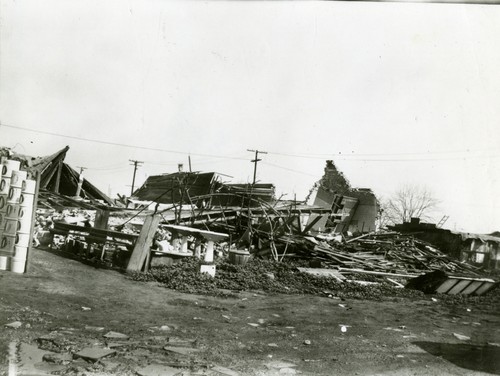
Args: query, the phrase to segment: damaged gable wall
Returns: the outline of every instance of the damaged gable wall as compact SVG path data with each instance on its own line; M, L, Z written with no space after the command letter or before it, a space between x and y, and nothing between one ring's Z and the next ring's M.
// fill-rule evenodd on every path
M312 229L318 232L332 230L337 233L349 231L355 233L364 233L376 230L376 221L378 214L379 207L377 198L371 190L366 188L353 189L349 182L342 173L336 167L332 160L327 160L323 176L317 184L318 188L314 202L314 205L330 209L332 210L330 217L325 216L314 225Z
M326 166L324 170L324 174L320 182L320 187L329 192L342 195L351 190L351 187L349 182L345 177L342 172L338 170L332 160L326 160Z
M359 232L363 233L375 231L376 229L376 219L378 215L379 207L378 201L375 195L370 189L364 188L352 189L348 194L349 197L357 198L358 204L351 218L349 226L349 231L353 232Z

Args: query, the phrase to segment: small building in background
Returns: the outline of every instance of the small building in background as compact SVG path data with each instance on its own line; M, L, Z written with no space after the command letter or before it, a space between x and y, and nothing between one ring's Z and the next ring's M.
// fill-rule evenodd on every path
M420 222L420 218L412 218L410 222L389 226L390 229L406 234L410 234L439 248L442 252L461 260L485 269L498 269L500 266L500 237L491 235L460 232L439 228L436 224Z

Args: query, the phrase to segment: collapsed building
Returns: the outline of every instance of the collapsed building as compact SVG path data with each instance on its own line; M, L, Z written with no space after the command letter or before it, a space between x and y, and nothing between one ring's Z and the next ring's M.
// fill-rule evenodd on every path
M354 274L382 276L393 283L395 276L413 278L428 272L457 273L462 277L440 275L433 289L440 292L481 294L493 287L495 281L479 279L482 269L498 264L498 243L484 237L466 237L469 252L463 247L456 259L442 252L435 246L437 239L421 238L404 232L404 228L395 228L397 232L377 232L375 225L379 210L378 200L369 188L353 188L331 160L327 160L323 177L313 186L307 199L303 201L276 199L274 184L231 184L223 181L223 175L213 172L178 172L152 176L128 198L128 208L118 205L65 163L67 147L50 156L35 158L14 153L4 148L1 155L20 161L24 170L39 180L38 206L42 224L50 211L65 209L66 214L48 219L50 226L43 231L49 235L47 245L53 248L85 259L130 271L146 270L152 266L176 263L186 257L196 257L205 262L200 271L215 275L215 258L226 257L236 263L244 263L250 258L267 258L280 262L285 260L307 262L314 269L300 268L301 272L321 273L327 268L327 274L341 281ZM480 254L488 254L488 263L479 264Z
M310 197L315 191L314 205L320 206L330 210L330 216L324 216L312 226L312 231L317 233L326 232L342 233L349 232L354 234L371 232L376 230L376 222L379 212L379 203L374 193L368 188L352 188L349 182L345 177L343 173L338 170L332 160L327 160L322 179L316 183L310 193Z
M95 209L96 205L113 206L114 201L102 192L94 185L84 178L80 179L80 175L64 161L69 148L68 146L53 154L42 157L34 157L14 152L10 149L4 147L0 148L0 157L3 157L20 162L22 170L27 171L30 177L39 179L39 207L62 209L66 207L82 207L91 209Z

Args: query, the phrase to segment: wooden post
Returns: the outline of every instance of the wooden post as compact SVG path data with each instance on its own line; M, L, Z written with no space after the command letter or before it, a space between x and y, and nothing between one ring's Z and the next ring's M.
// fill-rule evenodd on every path
M206 247L206 251L204 259L204 262L213 262L214 258L214 241L212 240L207 240Z
M201 241L200 239L196 239L195 243L195 247L194 256L199 259L201 258L201 250L202 248Z
M35 172L36 187L35 188L33 204L32 210L33 210L32 214L30 230L30 234L28 248L27 256L26 258L25 273L28 273L30 269L32 256L33 240L34 231L36 219L36 215L38 199L39 194L40 182L41 173Z
M94 228L107 230L108 226L109 216L110 212L109 210L101 209L97 209L94 224Z
M151 247L154 236L159 224L161 216L159 215L151 215L146 217L145 221L140 234L137 240L133 251L127 267L127 272L136 271L140 271L143 266Z
M181 239L181 247L180 252L185 253L189 252L188 251L188 236L184 235Z

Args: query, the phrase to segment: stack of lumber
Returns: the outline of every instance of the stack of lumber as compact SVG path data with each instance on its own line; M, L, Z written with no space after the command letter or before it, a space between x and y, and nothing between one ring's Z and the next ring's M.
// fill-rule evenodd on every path
M478 275L478 268L450 257L429 244L417 239L410 235L404 235L397 233L385 233L381 234L372 234L342 242L330 241L319 241L311 237L291 236L282 236L277 242L288 244L288 254L280 255L302 259L310 259L320 260L324 266L363 269L369 271L374 271L394 273L421 273L436 270L441 270L457 274L470 275Z

